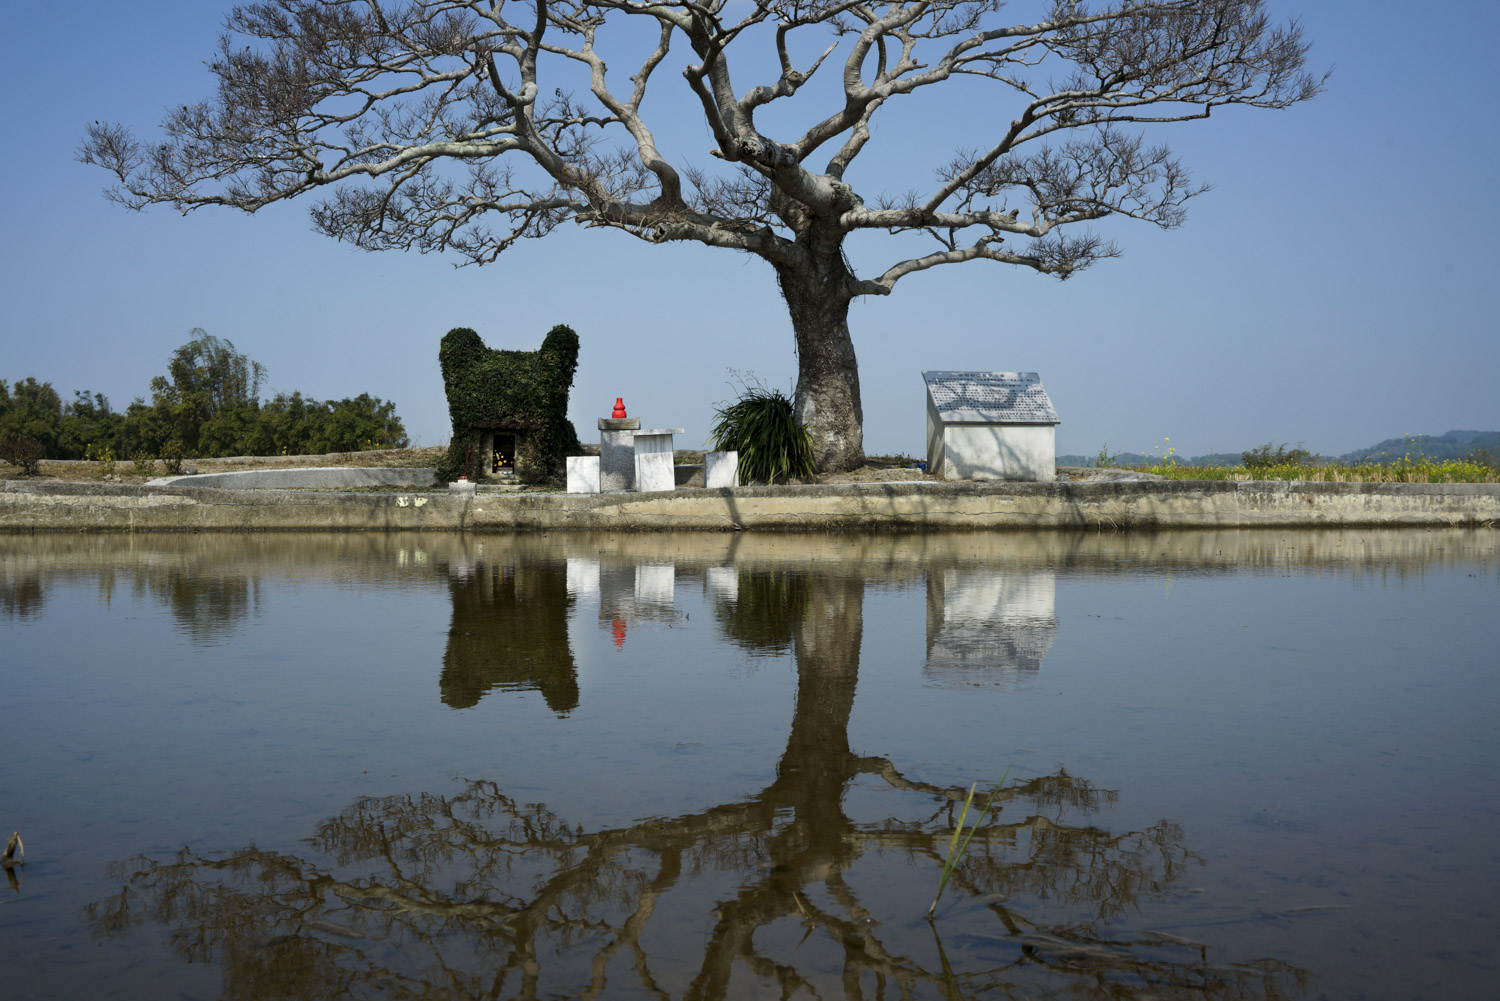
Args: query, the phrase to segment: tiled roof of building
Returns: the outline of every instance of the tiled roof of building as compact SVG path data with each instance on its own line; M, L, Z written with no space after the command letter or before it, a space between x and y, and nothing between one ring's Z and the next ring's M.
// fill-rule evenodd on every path
M923 371L929 397L944 422L964 423L1058 424L1060 419L1036 372L991 372Z

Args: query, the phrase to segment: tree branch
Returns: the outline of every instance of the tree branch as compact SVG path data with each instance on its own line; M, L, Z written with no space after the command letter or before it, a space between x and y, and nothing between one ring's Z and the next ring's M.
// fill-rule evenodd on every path
M519 23L493 0L278 0L233 8L211 69L219 88L214 99L173 109L163 122L163 140L145 143L117 124L88 127L78 158L115 175L108 197L134 209L162 203L185 213L211 204L251 211L327 188L312 214L318 230L362 247L455 251L470 263L488 263L521 239L545 236L563 221L620 229L649 242L687 240L748 253L791 267L841 255L843 239L855 230L927 233L939 246L934 253L900 262L859 285L862 294L886 294L903 275L973 259L1008 263L1064 277L1118 250L1093 236L1063 237L1062 230L1115 214L1171 228L1182 223L1186 201L1205 191L1166 148L1120 131L1194 120L1230 104L1283 108L1317 95L1324 81L1305 72L1307 46L1297 22L1272 26L1260 0L1108 0L1095 7L1058 0L1034 23L997 23L1000 0L901 0L876 8L854 0L759 0L731 23L726 0L574 0L534 4ZM974 80L1021 100L996 135L973 123L974 142L939 168L936 186L898 198L860 192L844 179L872 143L877 115L889 102L955 79ZM672 163L648 119L663 86L657 75L680 35L694 54L682 77L728 173ZM785 142L759 130L755 113L774 103L791 111L811 102L806 84L846 39L837 105ZM612 89L599 30L626 18L648 18L655 28L626 90ZM773 78L736 95L730 60L763 43L776 60ZM805 70L794 61L803 33L832 34ZM829 141L840 143L820 173L806 168L807 158ZM1021 250L1003 246L1017 236L1031 241Z

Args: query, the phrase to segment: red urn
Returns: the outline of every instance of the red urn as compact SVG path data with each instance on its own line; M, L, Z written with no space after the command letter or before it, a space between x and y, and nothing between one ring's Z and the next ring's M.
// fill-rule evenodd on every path
M623 398L617 398L614 405L611 419L625 419L627 415L625 406L623 402Z

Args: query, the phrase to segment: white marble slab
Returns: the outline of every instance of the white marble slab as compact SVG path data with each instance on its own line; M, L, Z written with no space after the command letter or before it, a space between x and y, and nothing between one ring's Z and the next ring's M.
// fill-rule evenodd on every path
M642 492L670 491L675 489L674 459L672 451L639 453L635 457L635 489Z

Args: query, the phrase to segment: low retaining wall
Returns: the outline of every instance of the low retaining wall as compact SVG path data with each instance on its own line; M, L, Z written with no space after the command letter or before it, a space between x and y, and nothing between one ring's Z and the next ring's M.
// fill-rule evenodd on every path
M243 531L793 530L1012 530L1052 528L1102 530L1274 527L1473 527L1500 524L1500 484L1433 484L1266 482L1181 482L989 483L893 482L584 495L523 493L462 496L429 492L363 494L225 490L201 487L7 481L0 490L0 532Z

